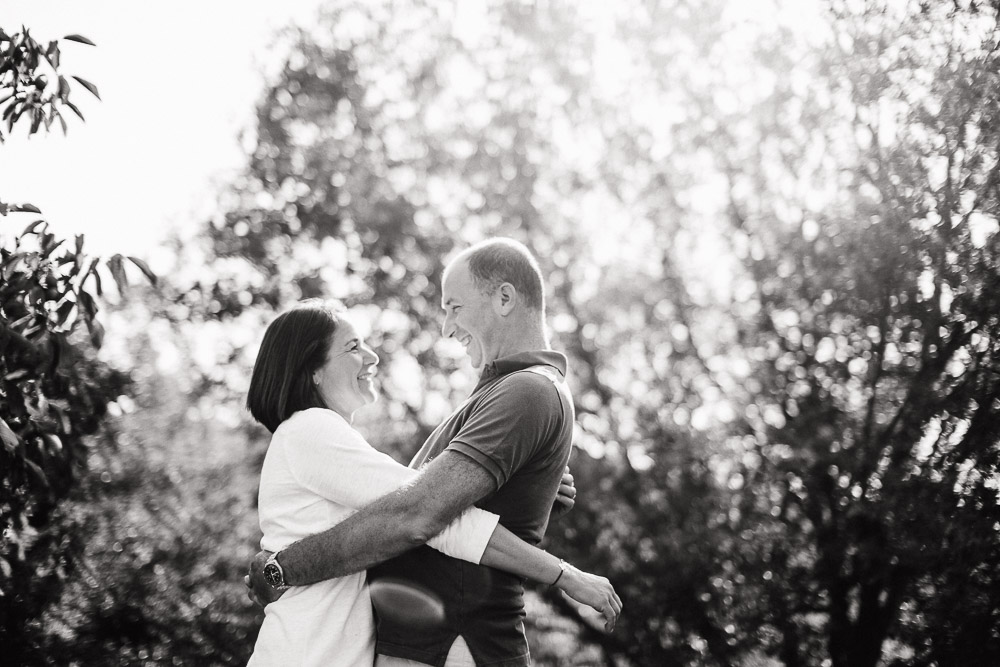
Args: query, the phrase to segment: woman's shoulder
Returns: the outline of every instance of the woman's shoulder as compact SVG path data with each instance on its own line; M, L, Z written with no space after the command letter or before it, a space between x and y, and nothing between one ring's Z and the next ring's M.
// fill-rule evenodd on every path
M346 420L336 412L325 408L314 407L296 412L278 426L273 436L282 438L308 435L320 429L325 433L341 431L348 432L353 430Z

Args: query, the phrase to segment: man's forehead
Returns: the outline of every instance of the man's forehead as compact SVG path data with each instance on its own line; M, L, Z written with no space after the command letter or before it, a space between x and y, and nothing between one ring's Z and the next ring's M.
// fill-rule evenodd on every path
M442 302L446 303L456 298L457 294L461 292L468 281L467 270L464 262L459 262L448 267L445 272L442 282Z
M447 306L461 301L463 297L463 290L461 285L450 284L446 281L442 289L441 300L442 306Z
M450 276L446 276L442 284L441 301L442 307L446 307L455 301L455 296L449 282Z

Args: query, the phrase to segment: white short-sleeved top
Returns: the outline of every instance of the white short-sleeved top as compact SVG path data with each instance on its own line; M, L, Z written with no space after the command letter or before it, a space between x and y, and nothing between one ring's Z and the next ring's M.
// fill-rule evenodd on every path
M261 549L277 552L300 539L332 527L362 507L404 485L418 473L373 448L340 414L327 409L313 408L295 413L275 430L263 463L259 493L259 520L263 535ZM249 664L254 667L285 665L368 666L374 663L375 627L364 571L353 575L289 589L281 598L265 607L265 618ZM499 520L498 516L472 507L427 544L450 556L478 564Z

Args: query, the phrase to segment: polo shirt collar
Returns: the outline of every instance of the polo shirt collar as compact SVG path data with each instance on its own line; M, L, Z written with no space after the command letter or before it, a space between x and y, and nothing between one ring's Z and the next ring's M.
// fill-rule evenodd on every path
M539 350L523 352L497 359L484 367L476 390L487 382L510 373L539 365L553 366L564 378L567 371L567 357L562 353L550 350Z

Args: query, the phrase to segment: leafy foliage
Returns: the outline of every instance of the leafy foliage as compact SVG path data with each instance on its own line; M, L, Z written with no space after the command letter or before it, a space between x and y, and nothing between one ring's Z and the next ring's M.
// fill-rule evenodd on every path
M258 306L280 308L303 296L330 296L367 307L384 357L387 426L373 434L405 456L467 383L446 346L434 341L437 277L450 248L492 234L511 234L536 248L552 291L549 304L557 346L571 353L580 426L576 469L583 494L577 510L552 530L552 547L583 567L610 574L628 603L620 640L595 633L570 605L550 599L609 654L637 664L730 664L775 659L786 664L975 661L997 653L988 581L996 566L996 140L996 12L983 7L833 7L817 45L785 21L758 21L747 40L729 3L703 3L699 11L635 4L594 17L579 9L493 3L476 15L443 20L439 10L415 1L404 14L370 2L331 5L319 36L293 34L287 66L262 100L249 167L207 233L205 251L230 278L184 296L196 311L227 320ZM628 49L611 78L595 56L603 37L593 22L609 23ZM960 622L944 616L942 588L977 600ZM652 109L676 109L668 124ZM478 26L472 37L454 26Z
M81 646L97 662L136 664L149 659L225 664L245 662L259 618L238 593L252 524L253 484L266 436L238 418L258 334L275 312L306 296L339 298L370 322L379 356L384 399L359 424L370 440L405 459L474 381L455 350L436 333L440 270L452 249L495 233L517 237L536 250L547 278L553 345L570 354L578 416L574 469L581 494L575 511L550 527L548 547L578 566L610 576L626 603L617 634L605 636L574 606L545 592L534 607L564 618L534 618L529 637L540 664L831 665L991 664L997 657L998 501L998 155L997 8L983 3L834 3L811 23L718 0L699 3L400 3L337 0L310 29L286 34L287 60L260 100L246 169L220 197L219 211L194 241L176 244L177 263L167 284L117 321L144 329L134 342L141 410L121 419L123 450L109 456L107 481L93 484L73 507L87 532L86 558L115 585L95 591L81 574L71 579L32 636L59 657ZM169 385L147 355L175 356Z
M1000 213L997 117L999 110L996 12L989 17L942 8L916 12L843 14L838 25L852 46L850 58L831 58L829 79L836 94L851 100L853 117L847 129L859 137L857 169L843 176L850 200L821 210L807 210L785 230L763 230L775 210L765 201L750 202L731 189L731 218L737 238L764 239L764 253L746 258L757 287L758 318L745 329L745 341L760 351L756 375L773 406L772 419L747 423L746 454L735 472L744 482L739 497L740 527L769 537L741 548L744 574L771 575L744 591L765 596L775 604L744 623L769 623L786 634L780 656L789 665L815 662L809 647L822 637L834 665L876 665L888 639L900 641L914 652L896 659L897 664L986 664L1000 654L997 623L985 600L964 609L959 622L939 604L953 592L977 600L983 593L969 582L968 572L996 572L1000 409L998 237L986 231ZM940 26L959 25L976 38L956 43ZM808 613L818 614L818 629L805 622ZM886 104L899 104L888 121Z
M108 405L124 392L130 383L127 375L97 360L94 351L101 346L105 332L97 316L97 300L103 291L101 273L109 274L121 291L126 285L123 256L115 255L105 262L84 253L84 238L78 235L71 247L48 232L48 223L37 219L14 238L13 247L0 247L0 462L0 642L8 659L18 662L29 655L33 641L26 627L43 613L49 603L58 596L81 547L80 527L61 510L87 466L89 450L101 440L87 438L98 433ZM9 131L17 120L30 119L32 134L45 119L47 129L62 103L72 108L68 85L60 75L58 92L46 93L46 78L37 71L43 58L57 75L60 53L55 41L44 51L26 32L9 36L0 29L0 91L8 91L4 116ZM0 202L0 215L41 212L32 204L9 205ZM152 273L142 260L129 259L153 280ZM85 324L90 341L74 333ZM84 37L69 36L71 40L89 43ZM81 79L80 83L97 94L92 85Z
M12 131L14 124L23 118L30 121L29 134L35 134L43 123L47 131L55 120L59 120L64 133L69 129L60 109L64 106L69 108L83 121L83 116L77 106L70 100L71 84L60 72L61 52L58 41L51 41L44 47L30 36L29 30L8 34L0 27L0 92L0 107L2 120L8 134ZM77 76L72 76L78 83L99 99L98 89L94 84ZM63 39L94 46L93 42L81 35L68 35ZM3 143L3 133L0 129L0 143Z

